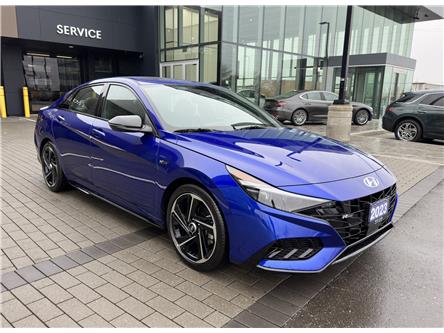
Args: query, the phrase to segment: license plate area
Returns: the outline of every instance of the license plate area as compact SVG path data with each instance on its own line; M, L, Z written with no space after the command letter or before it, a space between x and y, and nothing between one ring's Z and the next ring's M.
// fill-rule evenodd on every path
M378 224L384 220L387 216L389 209L389 198L385 198L370 204L369 215L369 220L368 218L369 224L375 225L373 224Z

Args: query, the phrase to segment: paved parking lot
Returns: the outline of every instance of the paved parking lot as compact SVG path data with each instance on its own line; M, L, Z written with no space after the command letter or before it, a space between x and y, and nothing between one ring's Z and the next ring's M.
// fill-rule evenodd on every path
M32 136L34 124L32 120L10 118L2 122L1 164L1 271L2 275L1 310L1 327L30 327L107 327L162 327L173 326L192 327L283 326L314 297L341 273L351 262L333 266L320 274L306 276L281 274L263 271L256 268L228 265L219 271L208 273L198 273L186 267L174 252L165 234L124 212L76 190L55 194L46 189L36 157ZM397 177L399 191L402 195L396 216L397 220L431 189L425 186L422 195L409 190L426 178L441 179L444 162L444 146L440 144L406 143L379 136L371 137L363 132L353 136L352 144L369 151L387 164Z

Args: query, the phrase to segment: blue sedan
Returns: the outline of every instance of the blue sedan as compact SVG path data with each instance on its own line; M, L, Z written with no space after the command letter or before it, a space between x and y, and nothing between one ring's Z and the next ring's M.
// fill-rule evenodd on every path
M252 263L263 269L290 272L318 272L333 264L355 255L379 241L390 232L393 226L391 222L397 200L395 178L384 165L373 157L345 144L303 130L285 128L248 100L226 89L208 84L155 78L132 77L96 80L75 88L50 106L40 110L35 130L35 142L45 182L50 191L58 192L70 186L115 205L156 226L167 230L173 245L181 259L192 268L204 271L213 270L228 261L238 264Z

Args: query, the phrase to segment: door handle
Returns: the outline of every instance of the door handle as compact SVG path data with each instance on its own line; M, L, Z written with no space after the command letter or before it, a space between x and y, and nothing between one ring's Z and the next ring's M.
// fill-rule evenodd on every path
M105 135L105 133L103 131L93 128L92 131L93 136L96 137L104 137Z
M421 114L425 114L426 112L422 110L419 110L418 113Z
M57 115L57 119L60 121L65 121L65 118L63 116L59 115Z

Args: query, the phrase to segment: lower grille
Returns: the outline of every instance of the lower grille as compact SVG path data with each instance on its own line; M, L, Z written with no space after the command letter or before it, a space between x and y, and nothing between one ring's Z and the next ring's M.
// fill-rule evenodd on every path
M384 190L361 198L345 201L335 202L331 205L316 207L299 212L299 213L328 221L335 229L347 245L349 245L377 231L388 223L395 207L396 197L396 184ZM389 198L389 207L387 216L380 222L370 226L368 222L370 204L385 198Z
M291 238L287 239L283 239L276 241L270 249L268 253L265 257L265 259L272 260L302 260L307 259L313 256L322 249L322 244L319 238Z
M383 236L383 235L388 233L393 227L392 225L388 225L384 228L382 228L377 231L365 239L348 247L345 251L340 254L340 256L335 259L335 262L339 262L343 260L354 253L359 251L376 241Z

